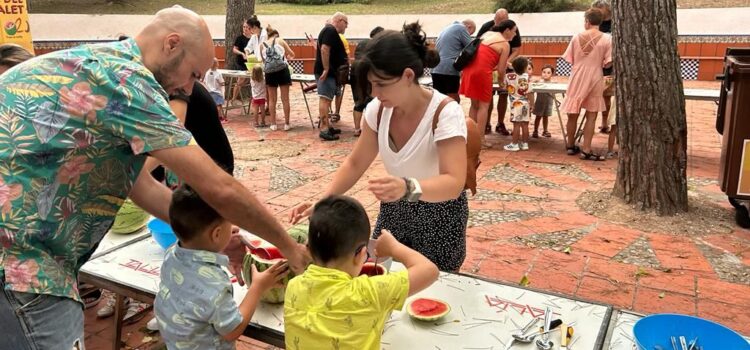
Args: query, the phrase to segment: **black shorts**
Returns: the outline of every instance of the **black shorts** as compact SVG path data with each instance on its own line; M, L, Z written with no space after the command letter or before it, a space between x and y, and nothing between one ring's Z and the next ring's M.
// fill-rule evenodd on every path
M287 86L292 85L291 74L288 67L277 72L271 73L265 73L265 81L266 85L272 87Z
M437 74L433 73L432 75L433 88L438 91L444 94L456 94L459 92L460 82L460 76Z
M359 85L355 75L350 78L351 89L353 98L355 104L353 110L357 112L363 112L368 103L374 99L369 95L369 91L365 92L361 91L364 87Z

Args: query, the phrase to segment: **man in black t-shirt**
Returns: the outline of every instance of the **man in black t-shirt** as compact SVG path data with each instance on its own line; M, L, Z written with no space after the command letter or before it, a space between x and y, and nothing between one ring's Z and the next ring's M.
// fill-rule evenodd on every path
M610 2L606 0L595 0L590 7L599 9L602 13L604 18L599 27L600 32L611 34L612 32L612 23ZM608 124L608 117L613 95L614 95L614 84L612 83L609 87L605 89L603 96L604 96L606 110L602 112L602 118L600 130L603 133L617 132L616 131L613 126L611 130ZM613 77L613 65L607 68L603 68L603 75L605 76L605 80Z
M329 109L337 91L337 83L336 78L339 67L343 65L348 65L348 58L343 43L339 34L344 34L348 24L348 19L343 13L337 12L331 19L331 24L326 24L319 34L317 44L316 58L314 72L317 82L317 91L319 98L319 111L321 122L320 126L321 130L319 135L322 140L326 141L337 140L340 129L333 128L329 121Z
M506 136L511 134L506 128L504 122L504 118L507 107L508 99L507 91L501 88L498 92L498 103L497 107L498 117L498 123L495 129L496 132ZM507 10L502 7L495 12L495 16L493 20L484 23L477 34L478 38L502 21L509 19L509 14ZM508 63L508 71L512 71L511 63L520 53L520 48L522 45L522 40L520 32L517 27L517 34L509 43L511 51L507 61ZM485 128L485 134L490 133L491 131L491 115L493 108L491 100L488 112L488 122ZM502 77L498 78L502 80Z

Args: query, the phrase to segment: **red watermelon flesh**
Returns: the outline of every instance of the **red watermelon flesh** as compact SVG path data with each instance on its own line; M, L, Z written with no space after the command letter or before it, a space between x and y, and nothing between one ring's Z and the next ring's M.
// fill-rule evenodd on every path
M421 317L428 317L433 316L440 315L444 313L448 310L448 305L440 301L424 298L420 298L415 300L411 304L410 309L416 316Z
M266 247L264 248L254 248L250 249L251 254L255 255L265 260L269 260L282 259L284 258L280 251L277 247Z

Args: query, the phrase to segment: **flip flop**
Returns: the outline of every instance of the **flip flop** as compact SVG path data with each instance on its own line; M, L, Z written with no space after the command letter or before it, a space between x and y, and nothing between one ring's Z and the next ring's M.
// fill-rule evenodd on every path
M571 147L566 147L568 156L569 155L575 155L579 153L581 151L579 147L577 146L569 146Z
M552 136L548 131L544 131L542 135L543 135L543 136L548 138Z

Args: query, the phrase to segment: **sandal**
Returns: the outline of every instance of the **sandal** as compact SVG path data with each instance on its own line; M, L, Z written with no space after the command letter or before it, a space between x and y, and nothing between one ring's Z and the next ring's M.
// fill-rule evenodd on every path
M579 147L577 146L569 146L571 147L566 147L568 156L569 155L575 155L579 153L581 151Z
M359 137L361 135L362 131L361 129L355 129L353 134L354 134L355 137Z
M329 116L331 121L334 122L338 122L340 119L340 115L336 113L331 113Z
M550 138L551 136L551 135L548 131L544 131L542 135L545 137Z
M532 134L532 137L535 138L539 138L539 136L538 131L534 131Z
M619 154L617 151L611 151L606 154L606 158L609 159L617 158Z
M601 133L605 134L609 134L610 130L610 128L608 127L600 127L599 129Z
M581 151L581 154L580 159L583 160L602 161L606 160L604 159L606 158L602 156L597 154L592 151L588 152Z

